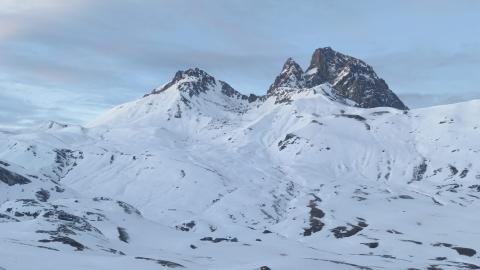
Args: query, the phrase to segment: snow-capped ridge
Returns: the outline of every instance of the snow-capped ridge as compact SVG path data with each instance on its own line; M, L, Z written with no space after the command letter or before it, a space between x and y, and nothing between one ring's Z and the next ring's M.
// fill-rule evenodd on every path
M160 87L153 90L150 94L159 94L169 89L173 86L176 86L178 90L186 93L190 96L198 95L205 92L210 89L214 87L216 83L214 78L204 71L198 68L189 68L191 69L177 71L174 76L170 82Z
M177 71L170 82L154 89L150 94L146 94L144 97L151 95L160 94L170 89L173 89L185 94L189 97L199 96L201 94L211 90L215 91L216 89L220 89L220 93L231 98L246 100L250 102L257 100L258 96L251 94L248 96L240 93L227 83L224 81L215 79L215 78L200 68L189 68L191 69Z
M309 67L304 71L300 65L291 58L286 60L279 75L275 79L267 91L266 95L245 95L235 89L225 81L218 80L200 68L193 68L177 71L171 81L155 89L150 93L144 96L159 95L169 91L175 91L180 92L179 99L186 104L193 98L209 93L227 97L233 100L252 102L262 102L271 97L275 98L277 104L290 99L285 98L303 90L326 84L331 87L333 95L338 100L344 100L348 104L353 104L358 107L368 108L377 107L391 107L404 110L408 109L403 103L389 88L385 81L377 76L372 67L361 60L338 52L329 47L315 49L312 55ZM216 99L208 95L209 99Z

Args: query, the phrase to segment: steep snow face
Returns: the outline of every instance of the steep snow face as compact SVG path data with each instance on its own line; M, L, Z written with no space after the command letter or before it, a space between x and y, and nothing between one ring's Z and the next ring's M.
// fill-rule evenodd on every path
M172 82L133 102L118 106L94 121L86 128L58 124L23 133L0 133L0 261L0 267L8 269L29 269L36 267L58 269L133 269L185 268L195 269L477 269L480 264L479 252L480 232L475 226L480 220L474 213L480 205L480 165L476 163L480 154L480 121L475 117L480 111L480 101L407 111L386 107L365 109L354 106L355 102L338 95L329 82L309 88L293 88L288 85L279 86L273 95L253 99L237 94L221 82L197 70L178 73Z

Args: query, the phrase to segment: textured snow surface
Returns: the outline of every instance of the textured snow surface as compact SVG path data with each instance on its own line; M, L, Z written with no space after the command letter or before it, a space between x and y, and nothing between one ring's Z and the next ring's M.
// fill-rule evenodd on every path
M301 91L285 89L283 94L288 102L277 102L277 96L254 102L222 93L221 83L216 81L205 91L193 96L179 90L180 81L162 91L114 108L85 127L50 123L39 129L20 132L0 132L0 269L248 269L480 269L480 202L480 101L407 111L385 108L364 109L349 106L352 102L334 97L328 84Z

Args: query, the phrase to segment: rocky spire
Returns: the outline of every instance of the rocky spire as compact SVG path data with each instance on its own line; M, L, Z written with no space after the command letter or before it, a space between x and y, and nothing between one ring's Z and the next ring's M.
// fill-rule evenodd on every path
M288 58L283 66L281 73L277 76L273 84L272 84L266 94L271 94L275 92L275 90L281 87L292 88L301 88L305 87L305 83L304 78L303 71L299 64L296 63L292 58Z

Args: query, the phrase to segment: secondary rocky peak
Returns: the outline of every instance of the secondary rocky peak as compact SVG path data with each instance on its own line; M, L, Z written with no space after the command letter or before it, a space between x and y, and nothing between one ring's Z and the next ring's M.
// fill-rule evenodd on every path
M294 88L303 88L305 85L304 78L304 74L303 70L298 63L295 62L292 58L288 58L283 66L281 73L277 76L274 82L270 87L267 94L272 94L277 89L281 87Z
M214 87L216 84L216 79L204 71L198 68L192 68L182 71L177 71L174 76L172 80L168 83L159 88L153 90L152 94L158 94L168 89L177 83L178 90L187 93L191 97L207 91L210 88Z
M171 88L186 94L190 97L197 96L210 90L218 92L230 98L242 99L251 102L258 100L261 97L251 94L247 96L240 93L227 83L221 80L217 80L206 72L198 68L189 68L191 69L177 71L170 82L158 88L154 89L151 93L146 95L147 96L153 94L159 94ZM186 98L186 95L182 96Z

